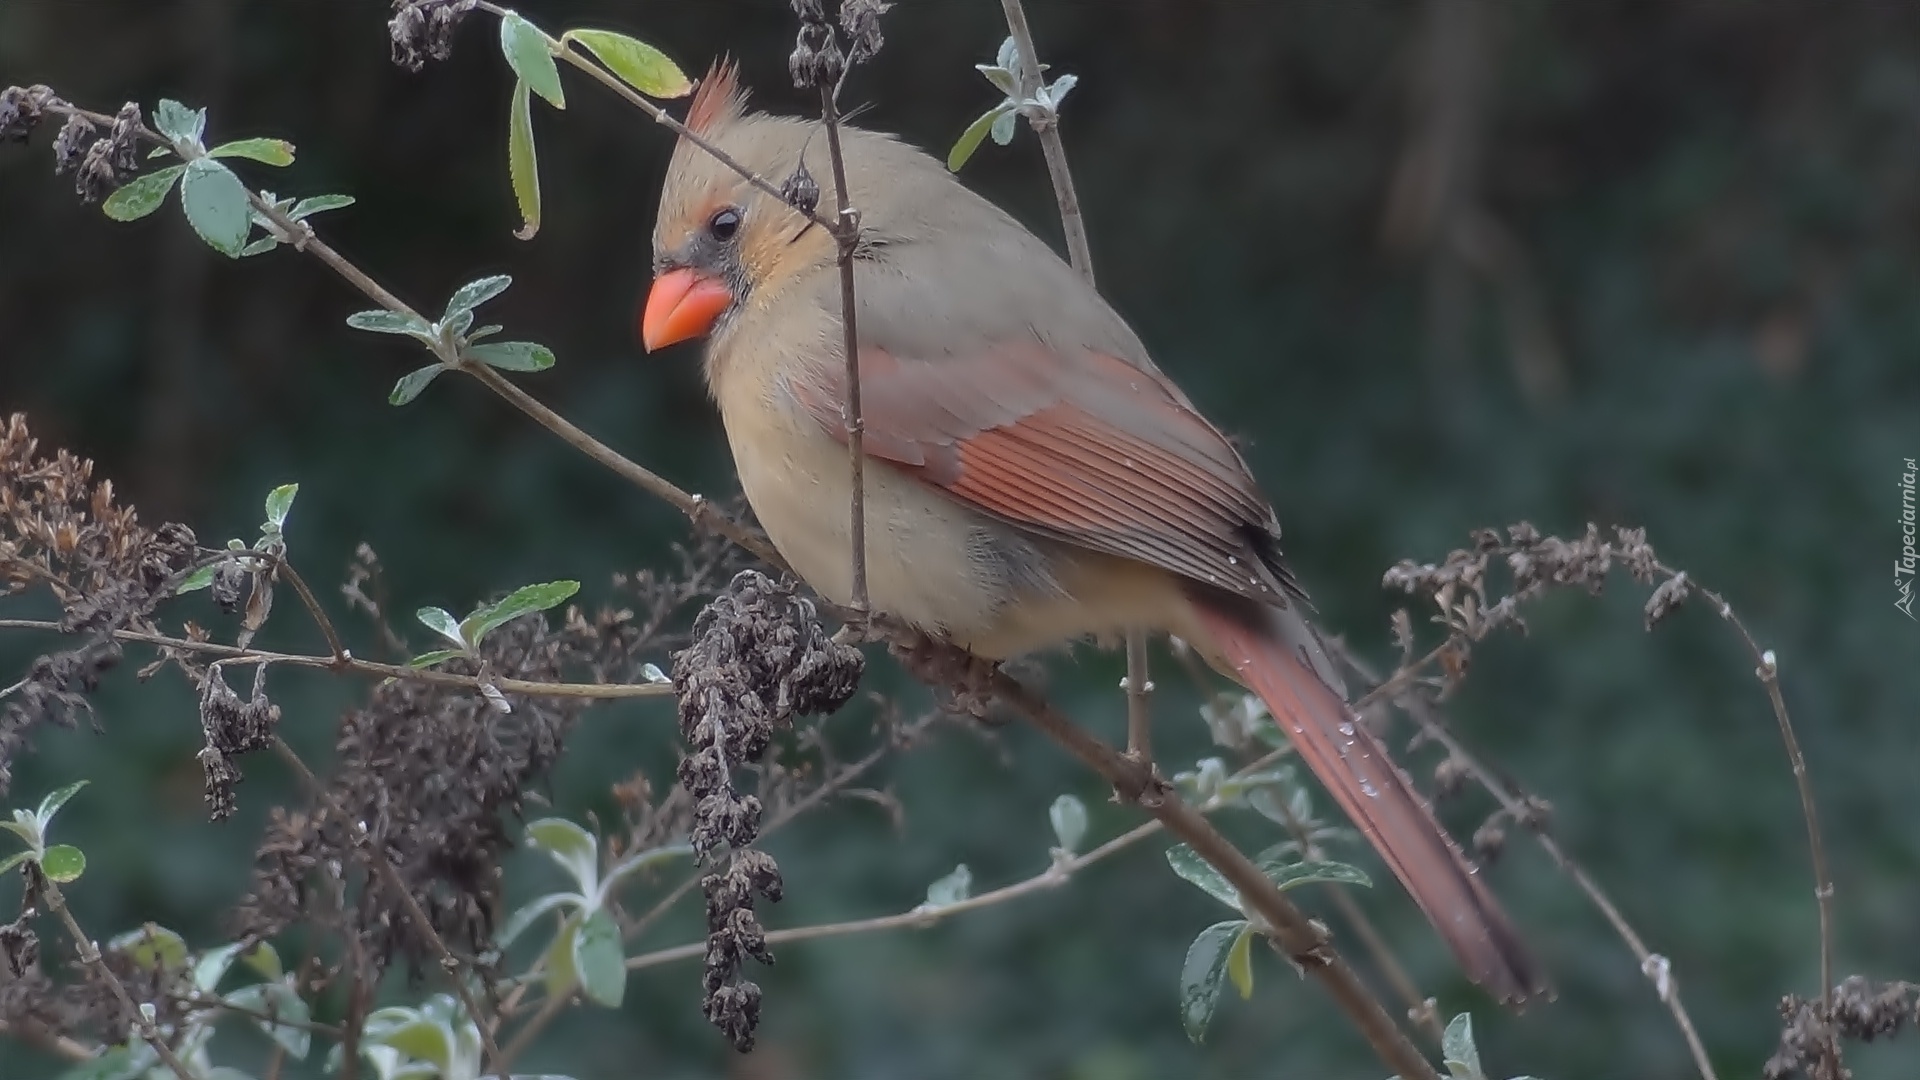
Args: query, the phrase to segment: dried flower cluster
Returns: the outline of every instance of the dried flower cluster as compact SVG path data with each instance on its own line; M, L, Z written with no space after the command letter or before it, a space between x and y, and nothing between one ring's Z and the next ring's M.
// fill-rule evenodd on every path
M123 1006L111 983L96 969L75 959L67 963L58 982L43 965L45 956L31 923L39 913L37 891L32 889L13 923L0 925L0 1022L15 1032L72 1038L86 1044L114 1045L124 1041L137 1018ZM136 958L132 950L102 946L102 962L136 1002L153 1002L156 1022L171 1025L182 1018L180 1006L191 988L184 965L166 966Z
M393 0L394 13L389 22L393 63L416 72L422 70L428 59L443 61L450 56L453 34L463 17L477 6L477 0Z
M200 710L205 745L199 755L205 778L204 795L211 818L216 821L231 816L235 806L234 788L242 777L230 759L236 755L263 749L271 745L280 717L280 707L271 703L265 692L266 664L256 666L251 696L244 701L231 689L218 665L204 674Z
M800 23L795 48L789 59L790 73L797 89L835 89L847 70L874 57L884 43L879 17L892 6L880 0L843 0L839 9L839 24L846 37L845 50L825 13L823 0L791 0L791 5Z
M1644 529L1615 527L1612 539L1605 539L1597 525L1589 524L1583 536L1574 540L1542 535L1532 524L1521 522L1509 527L1505 538L1494 528L1473 531L1474 548L1453 550L1440 564L1421 564L1405 559L1389 569L1383 580L1384 587L1429 598L1439 609L1439 621L1466 639L1474 642L1507 625L1526 630L1519 606L1555 587L1576 587L1598 596L1615 564L1624 566L1635 580L1645 584L1659 583L1644 608L1649 630L1687 598L1693 588L1686 576L1663 565L1647 542ZM1496 599L1489 599L1489 572L1497 559L1511 575L1511 592Z
M760 831L761 800L733 789L732 768L757 763L767 750L776 727L789 727L796 715L834 712L854 694L864 666L859 651L829 639L812 604L756 570L743 570L697 618L689 647L675 655L673 672L682 734L692 751L680 764L678 778L695 802L692 844L705 861L723 847L732 849L726 869L704 876L708 919L708 953L703 980L706 1016L742 1052L751 1048L759 1014L760 987L738 976L743 956L771 963L754 909L755 893L777 902L781 888L778 868L765 853L747 850Z
M1821 1017L1821 1002L1790 995L1782 999L1780 1009L1783 1026L1777 1050L1762 1067L1765 1080L1786 1080L1797 1075L1813 1080L1847 1080L1851 1074L1832 1047L1835 1037L1867 1042L1897 1036L1908 1022L1920 1030L1920 984L1901 982L1876 984L1862 976L1850 976L1834 988L1830 1021Z
M139 524L133 509L116 505L110 480L93 481L93 463L60 450L52 458L42 457L22 415L15 414L0 431L0 597L44 586L61 607L61 629L85 639L70 650L40 656L8 696L0 716L0 795L7 791L11 758L23 746L30 728L43 721L72 726L92 713L86 697L122 654L112 635L117 630L152 631L152 614L201 555L191 531L174 523L150 531Z
M64 104L49 87L37 84L29 87L10 86L0 93L0 142L26 142L43 118L44 110L49 106Z

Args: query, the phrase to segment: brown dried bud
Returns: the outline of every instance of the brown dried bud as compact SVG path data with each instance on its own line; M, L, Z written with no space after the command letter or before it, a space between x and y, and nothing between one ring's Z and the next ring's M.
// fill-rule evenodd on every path
M83 116L75 114L70 116L56 137L53 146L56 175L61 175L81 165L88 150L98 138L97 126Z

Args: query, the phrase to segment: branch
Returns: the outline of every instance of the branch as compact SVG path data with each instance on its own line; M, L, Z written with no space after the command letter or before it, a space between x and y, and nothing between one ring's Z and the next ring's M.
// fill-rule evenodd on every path
M1055 859L1045 870L1019 882L943 906L929 908L922 906L900 914L767 932L766 940L769 945L905 928L929 928L953 916L985 908L1066 884L1074 873L1161 830L1158 821L1148 821L1083 855ZM629 972L704 955L708 946L703 941L634 956L625 963Z
M860 235L860 213L850 205L834 87L822 85L820 89L823 122L826 128L836 199L837 223L832 232L837 244L847 391L843 409L851 476L850 535L852 550L852 608L863 621L868 609L864 473L864 422L862 414L853 262Z
M102 980L107 983L120 1005L134 1017L132 1024L135 1032L152 1048L163 1063L181 1080L196 1080L196 1074L177 1056L148 1015L133 1000L126 986L105 962L96 945L85 933L68 908L64 897L57 884L38 873L38 884L50 910L55 914L73 940L80 960L95 971Z
M331 793L325 789L300 757L282 738L275 736L272 744L277 754L298 776L314 797L325 800L343 820L350 822L364 857L390 891L402 900L409 920L437 953L462 1005L481 1037L487 1062L504 1076L506 1067L492 1033L460 973L460 962L455 958L386 854L375 845L365 824L340 811Z
M501 691L533 696L600 700L671 696L674 692L671 683L552 683L506 678L484 678L363 660L344 654L344 659L328 656L273 652L128 630L112 631L113 639L220 657L236 664L276 664L350 672L372 678L403 680L476 690L487 684ZM60 622L22 619L0 619L0 629L22 629L64 632Z

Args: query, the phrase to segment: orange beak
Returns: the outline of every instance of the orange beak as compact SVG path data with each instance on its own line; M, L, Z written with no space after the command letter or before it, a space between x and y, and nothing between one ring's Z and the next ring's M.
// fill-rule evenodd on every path
M655 278L646 303L641 324L642 343L648 352L706 334L720 315L734 300L732 293L720 280L688 268L679 268Z

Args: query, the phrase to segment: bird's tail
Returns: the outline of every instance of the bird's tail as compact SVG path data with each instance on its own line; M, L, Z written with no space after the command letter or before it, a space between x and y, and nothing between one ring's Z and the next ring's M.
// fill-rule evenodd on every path
M1292 610L1242 611L1195 601L1198 624L1211 638L1212 661L1228 665L1228 673L1261 697L1301 758L1372 844L1454 952L1468 975L1499 1000L1514 1004L1551 991L1498 902L1403 773L1342 697L1315 672L1318 644L1310 644L1311 632ZM1289 633L1284 620L1300 622L1299 633Z

